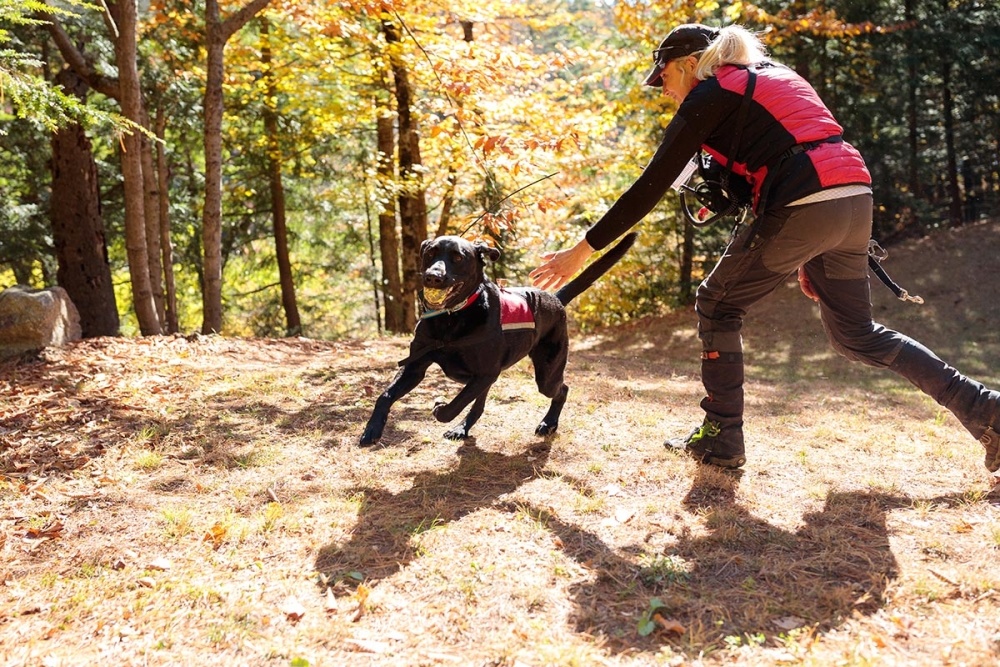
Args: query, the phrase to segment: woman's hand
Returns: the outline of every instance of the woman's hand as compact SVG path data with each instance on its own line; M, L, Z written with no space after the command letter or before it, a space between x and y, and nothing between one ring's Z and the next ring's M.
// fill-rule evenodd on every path
M530 273L533 285L541 289L554 290L564 285L574 275L580 270L594 251L585 238L572 247L565 250L545 253L540 256L544 263Z
M814 301L819 302L819 296L815 291L803 267L799 267L798 272L798 281L803 294Z

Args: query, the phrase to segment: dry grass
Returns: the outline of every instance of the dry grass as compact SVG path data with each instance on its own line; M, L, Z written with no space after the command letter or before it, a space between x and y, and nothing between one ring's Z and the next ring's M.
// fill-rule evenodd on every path
M691 313L683 313L573 340L570 399L559 435L547 442L531 434L546 405L532 385L529 365L517 365L496 385L472 445L446 441L428 411L435 395L454 393L454 386L436 374L394 408L382 447L366 450L354 446L374 400L405 353L406 339L338 343L210 338L103 339L45 352L41 360L0 367L0 662L6 665L658 665L994 665L1000 638L1000 509L977 445L952 417L890 375L839 360L826 346L813 306L790 287L763 304L747 324L749 462L741 475L704 467L662 448L662 440L700 421L697 349ZM873 295L881 320L914 335L964 371L1000 386L996 291L999 225L976 225L895 249L887 267L900 282L929 300L921 307L897 303L878 285Z

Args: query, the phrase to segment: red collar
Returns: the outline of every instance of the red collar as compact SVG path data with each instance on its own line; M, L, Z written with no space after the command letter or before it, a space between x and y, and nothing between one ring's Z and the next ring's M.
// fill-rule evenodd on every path
M444 314L451 314L464 309L472 305L479 297L483 290L483 286L481 284L480 287L464 302L451 308L439 310L426 310L421 314L420 319L426 319Z

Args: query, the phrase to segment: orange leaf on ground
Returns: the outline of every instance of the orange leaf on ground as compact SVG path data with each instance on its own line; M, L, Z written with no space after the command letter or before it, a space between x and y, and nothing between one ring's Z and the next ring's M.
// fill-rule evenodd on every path
M673 619L667 619L658 613L654 613L652 618L660 627L664 631L671 634L683 635L686 631L685 626Z
M45 539L43 538L53 539L61 536L64 526L57 520L39 528L29 528L26 532L25 537L29 539Z
M222 524L217 522L207 531L202 540L212 542L213 549L218 550L226 536L228 530Z
M305 615L306 611L303 605L294 597L290 597L285 600L280 609L289 621L294 623L300 620Z

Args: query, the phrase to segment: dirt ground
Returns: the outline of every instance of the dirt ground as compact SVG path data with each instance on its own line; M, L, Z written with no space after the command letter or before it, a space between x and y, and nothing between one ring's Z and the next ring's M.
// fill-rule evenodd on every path
M436 396L452 396L457 387L436 372L394 408L381 445L362 449L356 445L375 398L388 383L409 342L400 336L368 341L246 340L201 336L90 340L0 367L0 662L6 665L479 665L988 665L1000 659L1000 501L977 444L950 415L891 374L841 360L827 346L815 306L789 283L753 312L746 325L748 463L735 475L697 464L661 444L701 422L698 349L693 312L680 312L586 335L575 334L567 380L572 389L558 435L545 440L532 434L548 402L534 390L530 364L515 365L494 388L471 442L449 442L429 412ZM876 320L912 335L970 376L1000 387L999 224L982 222L892 247L885 266L923 305L902 303L873 281Z

